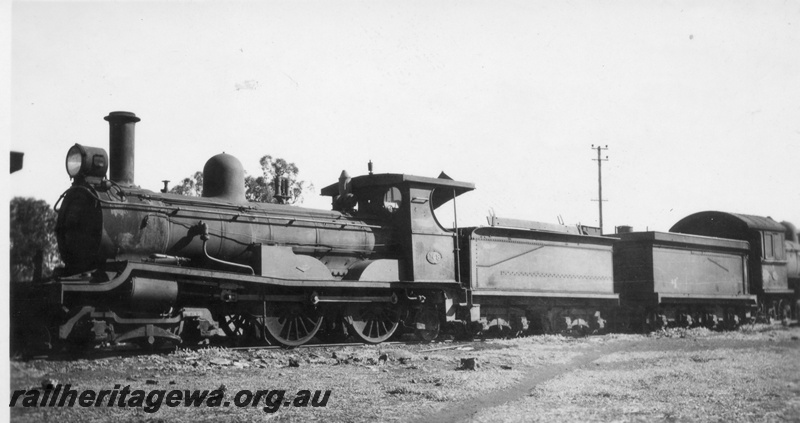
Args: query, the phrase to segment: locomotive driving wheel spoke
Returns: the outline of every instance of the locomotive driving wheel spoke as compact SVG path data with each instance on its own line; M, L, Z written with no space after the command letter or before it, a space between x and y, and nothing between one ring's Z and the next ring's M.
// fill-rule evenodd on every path
M322 325L323 319L322 315L312 308L300 303L268 303L266 315L265 328L270 337L279 343L286 346L299 346L304 344L310 340L315 336Z
M400 317L400 313L397 307L380 304L361 303L357 304L351 304L347 309L348 321L352 329L352 333L359 339L365 342L375 344L386 341L394 334L399 325Z

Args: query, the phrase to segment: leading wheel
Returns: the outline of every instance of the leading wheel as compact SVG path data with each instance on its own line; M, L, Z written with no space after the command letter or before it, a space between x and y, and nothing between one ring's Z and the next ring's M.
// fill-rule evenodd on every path
M348 305L346 313L346 319L352 329L350 333L364 342L374 344L383 342L390 338L398 328L400 319L400 312L399 307L385 303L357 303Z
M303 345L313 338L317 333L322 325L323 320L323 316L312 307L299 303L267 303L266 318L264 325L268 335L277 342L283 345L293 347Z

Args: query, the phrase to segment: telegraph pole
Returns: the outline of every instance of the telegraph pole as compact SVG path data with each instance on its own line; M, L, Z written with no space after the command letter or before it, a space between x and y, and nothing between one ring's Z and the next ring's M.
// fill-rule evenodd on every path
M599 221L600 233L603 234L603 209L602 205L604 201L602 195L602 161L608 161L608 156L601 158L601 150L608 150L608 145L602 147L599 145L595 147L592 143L591 149L597 150L597 159L592 159L598 162L598 197L599 211Z

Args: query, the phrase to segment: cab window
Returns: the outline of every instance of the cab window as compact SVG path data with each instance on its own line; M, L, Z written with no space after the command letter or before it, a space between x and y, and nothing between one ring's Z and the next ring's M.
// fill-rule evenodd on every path
M781 260L785 259L785 253L784 249L783 238L780 233L770 232L764 232L762 235L762 244L763 258L768 259Z
M395 212L401 207L402 203L402 194L400 190L396 187L391 187L385 192L383 200L383 208L387 211L391 213Z

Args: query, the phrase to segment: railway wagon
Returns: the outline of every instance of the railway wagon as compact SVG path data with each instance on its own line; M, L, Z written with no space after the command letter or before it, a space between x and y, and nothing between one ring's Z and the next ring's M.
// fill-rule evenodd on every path
M758 296L758 316L762 319L786 319L791 316L794 299L794 291L789 284L790 263L787 259L786 227L769 217L716 211L706 211L690 215L682 219L672 226L669 232L690 234L748 241L750 248L748 263L748 273L750 281L750 293Z
M527 331L531 333L548 333L568 331L583 333L594 333L607 330L607 320L619 303L619 296L614 292L613 255L614 240L606 237L585 235L578 226L559 225L490 216L490 226L460 229L464 274L469 276L465 283L471 293L472 321L478 322L483 330L497 328L502 333L516 334Z
M749 244L744 241L682 234L649 231L621 233L615 246L614 257L615 291L620 294L621 309L619 322L630 328L652 330L670 325L685 326L701 325L711 328L721 327L734 328L741 322L748 321L757 304L757 297L750 292L748 269Z

